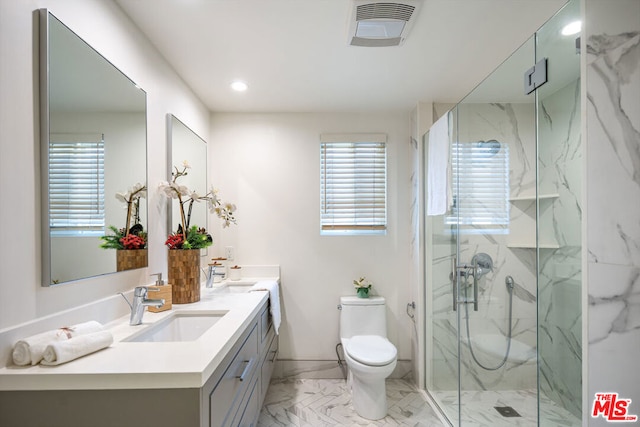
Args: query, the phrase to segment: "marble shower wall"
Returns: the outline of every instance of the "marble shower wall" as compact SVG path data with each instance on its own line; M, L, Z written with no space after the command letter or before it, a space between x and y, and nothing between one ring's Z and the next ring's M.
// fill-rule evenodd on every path
M588 278L588 394L585 401L592 403L595 393L605 391L618 392L622 398L632 399L630 413L640 415L640 382L637 375L638 355L640 351L640 0L585 0L587 67L586 71L587 193L586 218L587 222ZM590 425L608 425L604 419L591 420Z
M479 311L475 312L469 307L469 319L470 337L486 334L497 334L505 338L508 330L509 294L505 285L505 277L511 275L516 282L513 300L513 339L532 350L536 347L536 275L535 250L528 246L535 245L535 221L512 218L510 234L474 234L479 230L467 228L460 233L460 263L469 263L474 253L485 252L493 258L495 270L480 279ZM494 103L490 104L461 104L458 108L458 140L463 142L495 139L510 147L510 197L535 194L535 121L533 104ZM453 237L439 217L433 224L433 254L432 267L435 271L433 283L434 373L434 389L439 390L451 390L457 387L457 361L456 314L451 311L451 285L449 275L452 255L455 251ZM466 312L462 307L460 331L463 344L461 362L462 387L467 390L499 390L528 389L536 387L536 361L534 350L525 356L527 363L507 363L506 367L495 371L484 370L473 361L469 353L465 318ZM506 349L506 337L490 356L475 344L474 351L482 363L489 366L498 366ZM534 240L521 247L510 247L512 234L531 236ZM527 217L527 214L512 208L513 215Z

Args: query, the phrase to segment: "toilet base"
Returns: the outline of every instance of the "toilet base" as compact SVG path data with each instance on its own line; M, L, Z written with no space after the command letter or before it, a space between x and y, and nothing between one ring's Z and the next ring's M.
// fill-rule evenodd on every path
M354 409L359 416L371 420L376 420L384 418L387 414L387 404L385 378L374 381L362 381L356 376L351 376L352 382L352 401Z

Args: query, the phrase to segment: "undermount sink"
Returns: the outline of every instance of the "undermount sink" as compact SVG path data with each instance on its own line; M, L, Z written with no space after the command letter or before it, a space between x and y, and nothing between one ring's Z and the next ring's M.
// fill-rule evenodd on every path
M176 312L155 324L123 340L129 342L176 342L195 341L227 313L227 311L209 311L207 312Z
M236 282L230 281L219 287L214 286L213 291L217 293L245 293L249 291L256 282Z

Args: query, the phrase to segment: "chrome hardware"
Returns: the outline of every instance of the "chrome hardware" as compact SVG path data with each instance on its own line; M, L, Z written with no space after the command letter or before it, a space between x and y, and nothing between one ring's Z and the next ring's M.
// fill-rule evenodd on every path
M342 310L342 308L341 304L338 304L337 307L338 310Z
M454 255L452 259L452 270L450 274L450 280L452 281L453 293L453 310L457 311L457 305L462 303L466 304L473 303L474 311L478 311L479 307L478 282L481 277L493 270L492 260L490 256L483 253L478 253L472 259L472 265L467 264L457 265L457 259ZM473 278L473 299L470 300L466 298L458 299L458 289L459 291L458 281L460 277L469 278L471 275Z
M208 271L207 273L204 269L201 270L205 273L206 281L206 288L212 288L215 280L215 277L219 277L221 278L225 276L225 272L218 272L216 271L217 267L225 267L221 265L216 265L215 263L213 264L209 264Z
M151 276L157 276L157 279L155 283L156 286L160 286L164 285L164 282L162 278L162 273L155 273L150 275Z
M247 364L244 369L240 376L236 376L236 378L240 381L244 381L247 374L249 374L253 367L254 363L254 358L250 360L242 362Z
M410 310L414 310L416 309L416 305L415 302L411 301L413 302L407 304L406 311L407 315L412 319L416 318L415 317L415 313L410 313Z
M509 290L513 290L515 283L514 279L509 275L508 274L505 278L505 284Z
M144 308L147 306L161 307L165 303L164 299L147 299L148 289L144 286L139 286L134 289L134 294L132 303L129 302L123 293L119 293L125 300L130 307L131 308L130 325L134 326L142 323L142 319L144 312Z

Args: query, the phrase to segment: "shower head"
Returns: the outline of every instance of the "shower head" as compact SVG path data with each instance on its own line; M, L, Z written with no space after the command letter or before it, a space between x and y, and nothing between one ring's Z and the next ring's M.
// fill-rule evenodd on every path
M500 142L494 139L492 139L485 141L477 141L476 146L482 150L482 153L488 156L493 156L497 154L500 150L501 146Z
M479 279L493 270L493 261L490 255L483 253L477 253L472 257L471 262L475 267L475 272L474 272L476 279Z

